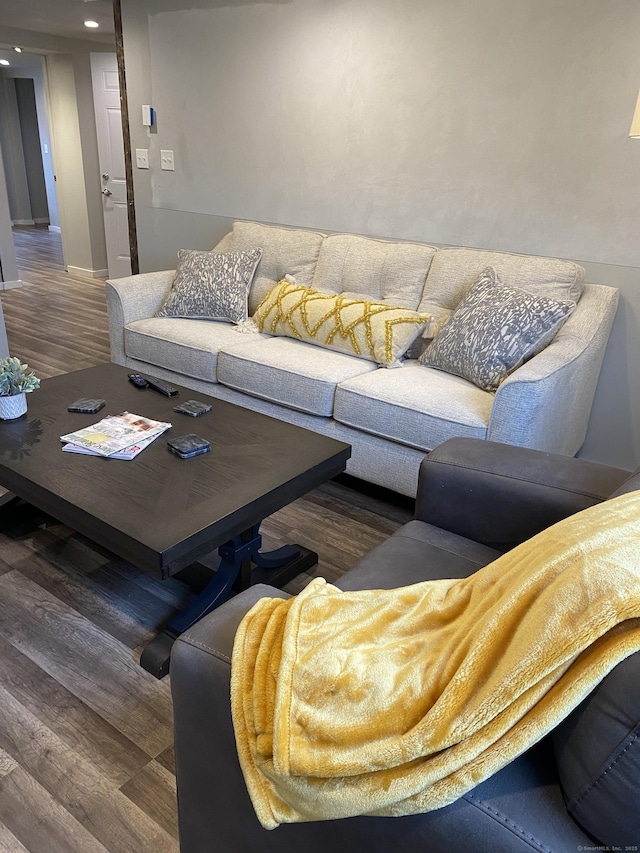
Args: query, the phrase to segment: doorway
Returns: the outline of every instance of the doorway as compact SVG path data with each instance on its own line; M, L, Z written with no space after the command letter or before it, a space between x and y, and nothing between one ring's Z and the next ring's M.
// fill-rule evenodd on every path
M123 146L124 133L120 113L119 74L109 72L107 76L111 96L115 98L109 117L109 136L112 164L100 169L96 140L96 119L93 107L93 85L90 53L68 55L51 53L31 54L25 49L16 61L11 56L11 76L33 78L36 98L50 227L60 231L67 270L73 275L100 278L130 274L128 256L134 252L135 237L127 220L133 218L130 168L125 168ZM8 243L3 254L9 255L5 269L10 269L13 246L10 223L0 221L0 247ZM105 226L116 234L115 262L108 265ZM120 195L100 177L102 173L118 179L126 172L126 178L118 188ZM6 217L27 223L36 217L10 217ZM17 69L29 61L36 66L31 68ZM7 167L6 185L13 170ZM5 204L0 196L2 220ZM105 53L114 63L116 54ZM18 278L4 275L7 281ZM8 51L0 51L0 56L8 55ZM109 247L115 244L109 236ZM17 279L11 286L20 286ZM110 216L115 210L120 215ZM53 156L55 150L55 175Z
M40 225L59 232L60 228L45 89L45 77L42 56L25 53L11 58L11 64L0 71L0 147L2 151L2 221L4 254L7 261L3 289L20 284L15 267L12 227Z

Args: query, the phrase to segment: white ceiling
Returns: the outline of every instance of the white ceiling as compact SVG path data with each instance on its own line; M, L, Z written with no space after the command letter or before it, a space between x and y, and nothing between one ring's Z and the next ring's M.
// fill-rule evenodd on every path
M87 40L103 43L114 43L114 24L112 0L0 0L0 27L6 27L70 38ZM97 29L90 29L84 26L85 19L96 20L101 26Z

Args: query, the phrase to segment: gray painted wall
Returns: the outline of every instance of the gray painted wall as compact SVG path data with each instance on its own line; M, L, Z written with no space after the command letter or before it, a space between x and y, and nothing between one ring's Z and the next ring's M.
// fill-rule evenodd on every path
M7 188L4 171L2 146L0 142L0 287L4 288L4 282L10 282L15 283L19 281L17 265L12 233ZM3 316L0 325L0 340L6 338ZM0 350L0 358L6 354Z
M49 215L37 113L34 80L27 78L15 78L14 82L16 90L20 126L32 215L35 222L49 224Z
M6 74L0 73L0 141L2 145L3 161L6 178L11 222L18 224L33 224L26 165L21 134L17 95L14 80Z
M457 0L277 0L270 2L196 0L121 0L132 148L149 148L151 169L134 171L140 262L143 270L173 267L179 247L211 248L234 217L299 226L573 258L587 266L590 280L620 286L623 299L599 386L584 456L634 468L640 461L640 401L635 377L640 353L640 191L640 144L627 136L640 82L640 4L633 0L492 0L491 4ZM146 102L156 109L157 125L149 131L142 126L139 107ZM160 149L175 150L176 172L160 171Z

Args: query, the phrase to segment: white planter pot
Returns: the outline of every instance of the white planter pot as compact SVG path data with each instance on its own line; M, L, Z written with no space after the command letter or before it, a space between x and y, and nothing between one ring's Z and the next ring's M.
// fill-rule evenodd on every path
M23 415L27 410L26 392L23 392L19 394L10 396L0 396L0 419L7 420L15 419Z

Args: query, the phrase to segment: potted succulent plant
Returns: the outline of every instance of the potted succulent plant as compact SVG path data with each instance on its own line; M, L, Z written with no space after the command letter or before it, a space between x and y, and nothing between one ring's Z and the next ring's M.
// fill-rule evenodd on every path
M27 364L22 364L17 357L7 357L0 360L0 419L7 420L18 418L27 411L26 394L40 387L40 381L30 369Z

